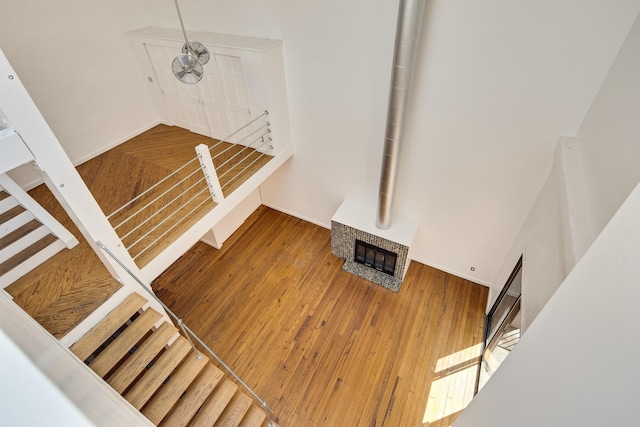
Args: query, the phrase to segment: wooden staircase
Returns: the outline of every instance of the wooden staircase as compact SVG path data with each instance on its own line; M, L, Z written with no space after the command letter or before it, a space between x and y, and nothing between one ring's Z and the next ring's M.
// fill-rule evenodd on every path
M12 185L3 181L9 177L0 173L0 288L4 288L51 257L64 248L75 246L79 242L74 237L33 200L29 201L32 206L26 206L20 195L10 194L5 188ZM24 197L31 198L20 189ZM60 236L59 229L65 237Z
M143 309L148 301L134 292L69 349L153 423L162 426L218 426L265 427L269 425L264 411L253 403L252 399L239 390L235 383L225 378L223 372L212 364L203 354L198 359L187 339L181 336L173 325L161 320L161 315L151 308Z

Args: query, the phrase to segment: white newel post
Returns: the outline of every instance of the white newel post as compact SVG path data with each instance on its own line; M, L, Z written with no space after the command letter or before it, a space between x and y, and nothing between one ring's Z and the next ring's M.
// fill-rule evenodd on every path
M33 154L37 164L42 172L43 179L58 201L62 205L113 277L122 283L124 288L117 292L124 299L125 290L139 293L147 298L153 308L164 315L165 320L172 322L161 305L147 295L145 291L113 260L97 246L96 242L101 241L134 273L143 277L139 269L125 248L90 191L67 155L1 50L0 51L0 105L10 123L20 134L23 140Z
M224 196L220 184L210 153L209 148L204 144L200 144L195 149L205 178L213 199L215 203L219 203L224 200Z

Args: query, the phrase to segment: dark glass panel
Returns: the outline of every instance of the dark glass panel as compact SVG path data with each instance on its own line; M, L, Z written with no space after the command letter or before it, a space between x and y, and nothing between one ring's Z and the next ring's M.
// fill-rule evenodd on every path
M376 251L376 252L374 268L378 270L382 270L384 266L385 260L385 253L379 250Z
M365 260L365 246L360 242L356 242L356 246L355 261L360 262L364 262Z
M397 258L395 254L389 253L388 252L385 258L385 263L383 269L383 271L389 274L393 275L395 271L396 258Z
M375 253L376 253L375 249L368 247L367 246L366 251L365 263L369 265L369 266L373 266L374 265L375 257Z

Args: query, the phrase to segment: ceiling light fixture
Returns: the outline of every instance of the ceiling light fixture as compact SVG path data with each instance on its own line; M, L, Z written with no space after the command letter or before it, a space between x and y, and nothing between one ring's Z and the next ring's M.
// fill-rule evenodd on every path
M182 53L175 57L172 63L173 74L177 79L186 84L194 84L198 82L202 79L204 72L203 65L209 61L210 56L208 50L202 43L195 41L189 41L186 32L177 0L174 0L178 16L185 41L185 43L182 48Z

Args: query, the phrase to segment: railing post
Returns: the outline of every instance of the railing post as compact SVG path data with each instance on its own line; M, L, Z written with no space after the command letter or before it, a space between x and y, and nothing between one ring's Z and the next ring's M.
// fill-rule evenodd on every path
M223 201L224 197L217 174L215 170L209 149L206 144L200 144L195 149L205 178L213 199L215 203L219 203Z

